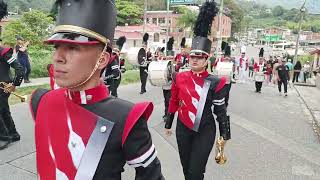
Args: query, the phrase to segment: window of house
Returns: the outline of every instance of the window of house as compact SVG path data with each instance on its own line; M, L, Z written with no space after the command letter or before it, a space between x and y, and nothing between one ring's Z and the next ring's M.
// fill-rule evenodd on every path
M153 18L152 21L153 24L157 24L157 18Z
M165 23L165 18L159 18L159 23Z

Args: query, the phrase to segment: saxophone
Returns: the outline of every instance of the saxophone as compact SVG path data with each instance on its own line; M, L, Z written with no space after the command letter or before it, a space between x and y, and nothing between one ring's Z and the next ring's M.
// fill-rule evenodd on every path
M4 92L5 93L10 93L14 95L20 99L22 103L23 102L26 102L27 98L27 97L26 95L22 96L15 93L10 90L10 89L12 86L12 84L11 83L1 82L0 81L0 90L1 88ZM1 87L2 84L3 87Z
M221 135L216 142L216 155L215 159L216 163L220 164L221 165L226 163L227 159L224 153L224 147L226 143L226 142Z

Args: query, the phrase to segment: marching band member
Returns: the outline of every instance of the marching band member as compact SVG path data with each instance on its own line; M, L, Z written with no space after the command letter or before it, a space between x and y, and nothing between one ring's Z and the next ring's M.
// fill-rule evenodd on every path
M265 80L265 76L266 68L267 68L265 63L264 61L263 54L260 58L259 56L259 62L255 62L254 65L254 76L256 91L257 93L261 93L261 91L262 85Z
M164 122L165 122L168 116L168 111L169 103L171 95L171 87L172 81L170 81L169 84L165 85L162 86L164 101L164 113L163 118ZM168 42L167 45L167 58L161 60L172 60L174 55L173 48L174 41L173 37L171 37Z
M239 81L242 82L246 82L248 78L247 79L248 75L248 70L249 66L248 62L249 63L248 59L245 55L245 52L242 52L238 62L239 62L238 70L239 74Z
M231 55L231 48L228 44L225 48L224 57L219 58L218 62L217 60L216 63L215 68L217 72L218 75L227 79L226 85L226 93L225 102L227 108L229 103L229 95L231 88L233 82L234 82L233 78L235 67L234 63L232 62ZM225 65L226 66L222 67L224 63ZM228 69L226 68L227 66L228 68Z
M24 75L24 70L22 66L18 62L15 55L13 57L13 48L8 48L0 47L0 82L10 84L10 89L9 87L10 92L5 92L3 88L5 88L3 84L0 84L1 89L0 90L0 150L6 148L11 142L20 141L20 136L16 129L15 124L12 118L10 111L8 100L11 92L15 92L15 87L21 85ZM15 76L12 80L11 75L10 68L13 68L15 71Z
M190 55L189 63L191 70L178 73L172 84L171 97L169 107L169 115L165 125L165 131L167 135L172 135L171 127L176 112L178 112L178 117L176 130L176 134L179 153L184 175L186 180L203 180L207 161L214 144L216 132L215 122L212 110L212 106L214 106L214 112L217 116L217 120L219 123L220 135L226 140L230 140L229 118L226 113L225 98L225 79L210 75L207 70L208 61L208 57L210 53L212 43L207 37L214 16L219 12L214 1L208 1L201 7L194 31L195 37L193 40Z
M183 67L187 67L189 62L190 56L186 50L186 45L185 47L186 40L185 36L184 38L182 38L181 44L180 42L181 51L180 53L176 55L174 60L176 64L176 71L180 71L178 70Z
M144 64L139 66L140 73L141 89L140 94L142 94L146 93L146 85L148 74L148 66L149 64L152 60L152 54L150 50L151 49L147 50L147 45L149 37L149 34L147 33L145 33L143 37L143 48L145 49L146 53L146 58Z
M53 56L54 75L57 83L61 88L56 90L48 91L44 89L38 89L33 93L30 106L35 123L35 135L37 170L38 178L44 180L76 179L95 180L120 180L125 163L137 170L133 179L146 180L163 180L160 163L147 126L147 122L153 109L152 103L147 102L134 104L109 95L107 88L100 79L101 72L106 66L110 60L112 49L110 44L113 40L116 23L116 9L114 0L93 0L89 1L69 0L57 0L55 4L58 10L57 25L54 30L54 34L45 42L54 45L55 49Z

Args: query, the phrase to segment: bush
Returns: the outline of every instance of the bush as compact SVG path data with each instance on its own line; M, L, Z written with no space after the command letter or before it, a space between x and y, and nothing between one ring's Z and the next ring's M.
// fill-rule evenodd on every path
M29 53L31 60L31 75L30 73L31 78L37 78L44 77L48 77L47 66L52 60L52 50L48 48L42 48L38 46L34 46L36 47L30 47L29 49Z
M30 41L30 46L35 46L35 45L39 46L43 46L43 40L46 39L49 34L51 34L50 27L53 23L53 19L46 14L40 11L33 10L33 11L28 12L23 14L23 16L18 20L16 20L11 22L6 26L5 27L2 35L3 43L11 46L15 45L16 41L16 35L20 35L21 36L28 41Z
M125 84L135 83L140 81L139 72L139 70L128 70L130 71L126 71L123 75L122 73L121 85L127 85Z

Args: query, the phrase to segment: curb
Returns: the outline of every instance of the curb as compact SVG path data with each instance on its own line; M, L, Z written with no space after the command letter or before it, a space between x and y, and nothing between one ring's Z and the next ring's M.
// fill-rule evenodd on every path
M306 113L309 113L310 117L311 117L313 129L315 133L318 138L318 139L320 143L320 125L317 121L316 119L317 119L315 115L312 111L310 107L308 105L304 99L301 95L299 91L298 91L296 87L293 86L296 91L298 94L300 99L304 105L308 112Z

